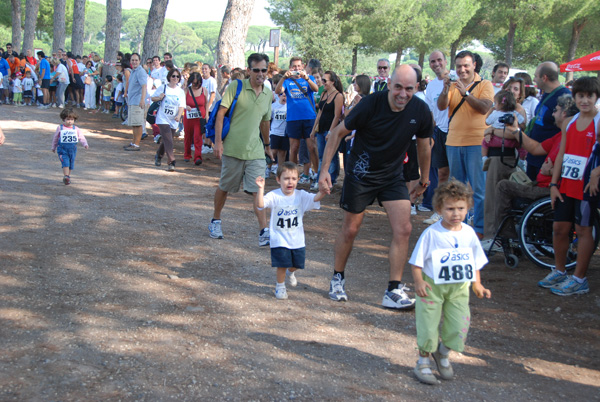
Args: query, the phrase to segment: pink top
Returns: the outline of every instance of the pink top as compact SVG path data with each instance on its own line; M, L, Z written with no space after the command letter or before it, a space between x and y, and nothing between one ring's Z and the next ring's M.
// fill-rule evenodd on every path
M77 134L78 141L85 147L89 146L86 139L77 126L71 127L69 127L65 125L59 125L56 130L56 131L53 136L52 145L51 151L55 151L56 150L58 145L60 136L61 128L63 127L69 129L70 129L74 128Z

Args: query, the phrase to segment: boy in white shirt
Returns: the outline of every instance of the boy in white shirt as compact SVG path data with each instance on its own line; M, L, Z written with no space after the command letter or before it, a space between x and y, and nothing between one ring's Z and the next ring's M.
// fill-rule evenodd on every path
M275 290L276 299L288 299L285 283L286 272L289 272L289 281L291 286L295 287L297 283L294 273L297 269L304 269L305 259L305 240L303 226L303 216L305 212L314 209L320 209L320 201L326 194L320 191L315 195L302 190L296 190L299 177L297 165L291 162L279 163L277 178L280 188L272 191L264 195L265 179L260 176L255 180L259 188L256 199L258 209L271 208L270 229L270 240L272 267L277 267L277 282Z
M27 69L25 79L24 77L22 81L23 93L23 98L25 102L26 105L31 105L33 98L33 93L32 89L34 88L35 83L31 75L31 71Z

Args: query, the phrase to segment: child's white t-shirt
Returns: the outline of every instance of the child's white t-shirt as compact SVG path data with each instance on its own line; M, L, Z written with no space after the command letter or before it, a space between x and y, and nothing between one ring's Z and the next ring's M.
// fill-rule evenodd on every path
M124 87L122 82L119 82L116 87L115 91L115 95L116 97L115 102L123 102L123 96L124 90L123 92Z
M22 92L22 88L21 83L22 85L21 79L17 78L13 81L13 93L20 93Z
M34 82L32 78L26 78L28 77L24 78L22 82L23 90L26 91L31 91L34 86Z
M285 136L286 124L287 108L287 104L282 104L277 101L272 104L272 122L270 128L270 135Z
M434 274L432 255L435 250L439 253L443 250L449 252L454 249L470 249L472 252L473 260L470 264L474 270L479 270L489 262L481 246L481 244L473 228L465 223L461 223L462 227L461 231L451 231L443 227L441 220L426 229L420 236L409 261L411 265L422 268L423 273L435 281ZM449 265L453 262L448 261Z
M293 194L289 196L285 196L280 188L270 192L264 196L264 208L271 208L270 231L270 248L284 247L290 249L297 249L305 247L305 239L303 225L303 214L307 211L314 209L320 209L320 202L314 202L315 194L309 193L303 190L295 190Z

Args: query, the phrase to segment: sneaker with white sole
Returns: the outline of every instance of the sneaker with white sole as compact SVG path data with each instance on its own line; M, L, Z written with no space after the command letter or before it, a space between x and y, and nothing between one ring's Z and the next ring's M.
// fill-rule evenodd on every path
M548 274L547 274L545 278L538 282L538 286L545 288L551 288L561 284L569 279L569 276L564 271L564 273L555 269L551 269L553 270Z
M386 290L383 297L382 304L383 307L395 309L412 309L415 305L415 299L411 299L406 293L405 290L408 290L407 286L401 285L401 287L393 290L392 291Z
M503 251L501 243L498 240L494 241L494 239L488 239L486 240L481 240L481 246L485 253L492 252L501 252Z
M578 282L573 276L569 276L568 279L556 286L551 288L551 293L561 296L568 296L572 295L585 294L589 292L589 287L588 282L586 277L582 283Z
M417 215L416 205L415 207L414 203L412 206L411 204L411 210L410 214L413 215Z
M296 287L298 283L297 280L297 278L295 276L295 272L286 271L287 276L289 283L291 287Z
M212 238L219 239L223 239L223 235L221 225L221 220L214 220L209 223L208 227L211 239Z
M278 164L273 164L271 168L271 172L274 174L278 173L277 172L278 166Z
M426 224L430 225L435 223L439 221L442 217L436 211L431 217L423 221L424 224Z
M281 288L276 287L275 292L275 297L280 300L284 300L289 298L288 297L287 292L285 287Z
M271 245L270 244L270 235L269 228L264 228L259 235L259 247Z
M310 187L310 191L318 192L319 190L319 186L318 181L317 183L316 181L312 183Z
M427 207L422 204L418 204L417 206L417 210L421 212L429 212L433 211L431 209Z
M270 178L271 170L267 165L265 172L265 179L266 179Z
M298 184L309 184L310 182L310 177L304 174L302 174L299 179Z
M345 279L343 279L340 273L334 275L330 282L330 286L329 295L330 299L337 301L347 301L348 299L345 290Z

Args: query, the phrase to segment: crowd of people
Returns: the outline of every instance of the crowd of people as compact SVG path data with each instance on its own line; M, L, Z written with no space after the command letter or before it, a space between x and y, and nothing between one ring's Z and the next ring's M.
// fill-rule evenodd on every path
M214 196L213 216L208 225L210 238L225 238L222 216L228 195L242 190L253 195L253 209L257 218L259 246L270 246L273 267L277 268L275 297L287 300L286 279L291 286L297 285L296 271L304 268L305 246L302 218L305 211L319 208L319 201L330 194L344 171L339 204L345 214L335 241L333 273L328 294L333 301L347 301L345 269L368 207L376 201L384 208L392 231L389 253L389 280L382 299L383 307L401 310L416 308L419 359L414 371L418 379L431 385L436 382L429 356L433 357L442 378L450 380L454 376L449 360L449 350L462 351L469 325L468 292L471 283L477 297L491 297L491 292L482 285L480 271L487 262L486 253L502 250L496 232L514 196L532 199L550 195L555 213L553 247L557 266L537 285L563 296L589 293L586 272L595 247L592 230L599 204L600 170L600 81L587 76L574 81L570 89L560 83L558 66L551 61L539 64L533 78L524 71L509 77L510 66L502 62L494 66L491 80L481 79L481 57L465 49L454 58L455 70L449 71L445 54L436 50L429 55L429 65L436 77L427 83L419 66L405 64L392 68L388 59L377 60L378 76L356 75L345 91L338 73L323 69L318 61L291 57L288 69L281 70L264 54L250 54L246 69L221 66L219 71L207 64L189 64L178 69L169 53L147 59L144 65L139 54L119 54L116 78L102 74L102 62L96 53L80 60L61 50L49 60L39 51L38 62L29 55L17 62L10 50L6 54L11 73L13 64L26 81L30 76L39 94L10 92L21 78L15 73L3 81L5 102L20 103L36 99L41 108L72 105L61 114L64 124L57 129L51 149L60 151L65 184L69 184L76 142L88 143L73 124L77 116L73 108L110 111L128 105L127 123L132 129L132 140L123 150L138 151L150 128L158 147L153 160L158 167L167 156L168 171L175 171L174 141L179 132L184 141L184 161L202 165L202 154L211 153L222 162L219 183ZM411 217L419 211L434 212L424 223L431 225L422 233L409 261L409 238L412 232ZM575 224L578 240L577 266L573 275L567 275L565 265L571 225ZM402 281L406 261L411 263L417 298L410 298ZM274 174L280 188L264 195L265 180ZM520 168L530 179L530 184L516 183L509 178ZM442 311L445 316L440 339L438 328ZM514 236L514 226L508 226L505 236ZM271 220L267 220L265 208L271 208ZM296 188L305 184L307 191Z

